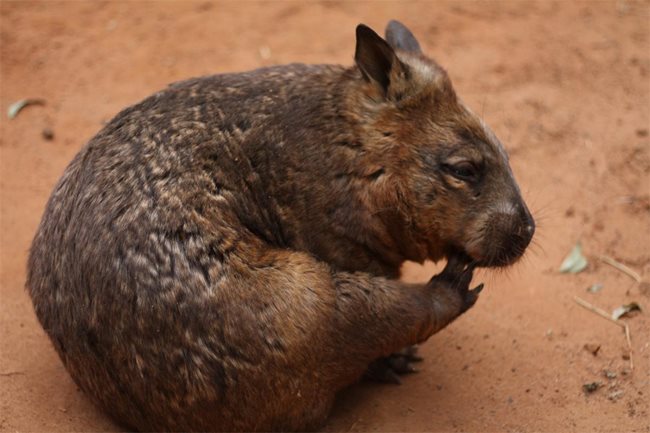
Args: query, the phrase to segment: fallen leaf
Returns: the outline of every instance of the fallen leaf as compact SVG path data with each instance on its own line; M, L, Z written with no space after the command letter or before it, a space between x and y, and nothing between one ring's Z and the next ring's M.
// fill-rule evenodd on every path
M16 117L22 109L29 105L44 105L46 100L40 99L22 99L10 105L7 112L9 119L12 119Z
M602 283L594 283L594 284L587 288L587 291L591 293L596 293L600 291L604 286Z
M631 303L623 305L613 310L612 315L613 320L617 320L622 317L633 311L641 311L641 308L638 303L634 302L631 302Z
M586 268L588 263L586 258L582 255L582 248L580 242L578 242L571 251L566 257L560 266L559 271L563 273L578 273L582 271Z

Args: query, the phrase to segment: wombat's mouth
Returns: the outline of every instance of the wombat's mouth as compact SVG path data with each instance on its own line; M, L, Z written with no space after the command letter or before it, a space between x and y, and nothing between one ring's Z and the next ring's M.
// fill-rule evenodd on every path
M445 255L447 260L448 260L452 257L461 263L475 267L487 267L481 264L483 262L474 258L465 250L461 248L452 246L447 249L447 251Z
M522 254L518 252L514 252L513 254L503 254L493 257L488 256L477 258L468 251L461 247L454 246L447 249L446 258L454 257L457 260L467 265L475 268L479 267L486 268L506 267L512 265L520 258Z

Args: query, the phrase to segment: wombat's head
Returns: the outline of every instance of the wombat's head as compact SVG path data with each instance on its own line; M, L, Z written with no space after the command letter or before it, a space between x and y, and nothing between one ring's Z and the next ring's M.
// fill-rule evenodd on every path
M408 29L396 21L391 21L387 27L385 40L363 24L357 27L356 64L363 76L359 89L364 139L368 165L381 168L375 172L374 181L380 194L379 205L397 207L408 227L410 239L418 243L420 254L434 260L454 254L465 255L480 266L507 266L521 256L531 240L535 229L535 223L522 198L510 167L507 154L502 145L482 120L469 110L457 96L446 72L422 53L419 44Z

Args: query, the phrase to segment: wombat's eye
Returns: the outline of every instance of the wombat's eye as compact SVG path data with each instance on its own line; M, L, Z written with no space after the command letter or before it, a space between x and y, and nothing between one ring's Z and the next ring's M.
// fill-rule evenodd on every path
M477 175L477 170L475 166L470 162L464 161L459 163L451 164L446 166L448 170L452 175L460 180L467 181L471 181L476 179Z

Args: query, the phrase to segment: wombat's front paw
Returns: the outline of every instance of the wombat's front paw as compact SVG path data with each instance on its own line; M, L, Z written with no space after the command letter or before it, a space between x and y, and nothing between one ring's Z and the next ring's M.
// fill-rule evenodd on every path
M417 346L409 346L386 357L377 359L370 364L365 374L366 378L373 381L384 383L401 384L400 375L413 373L417 371L411 364L422 361L421 357L417 355Z
M449 290L460 295L461 303L461 314L473 306L477 300L480 293L484 286L483 282L470 291L469 286L472 279L475 266L473 263L469 262L460 256L453 255L448 258L448 263L440 274L436 275L429 281L428 285L435 290Z

